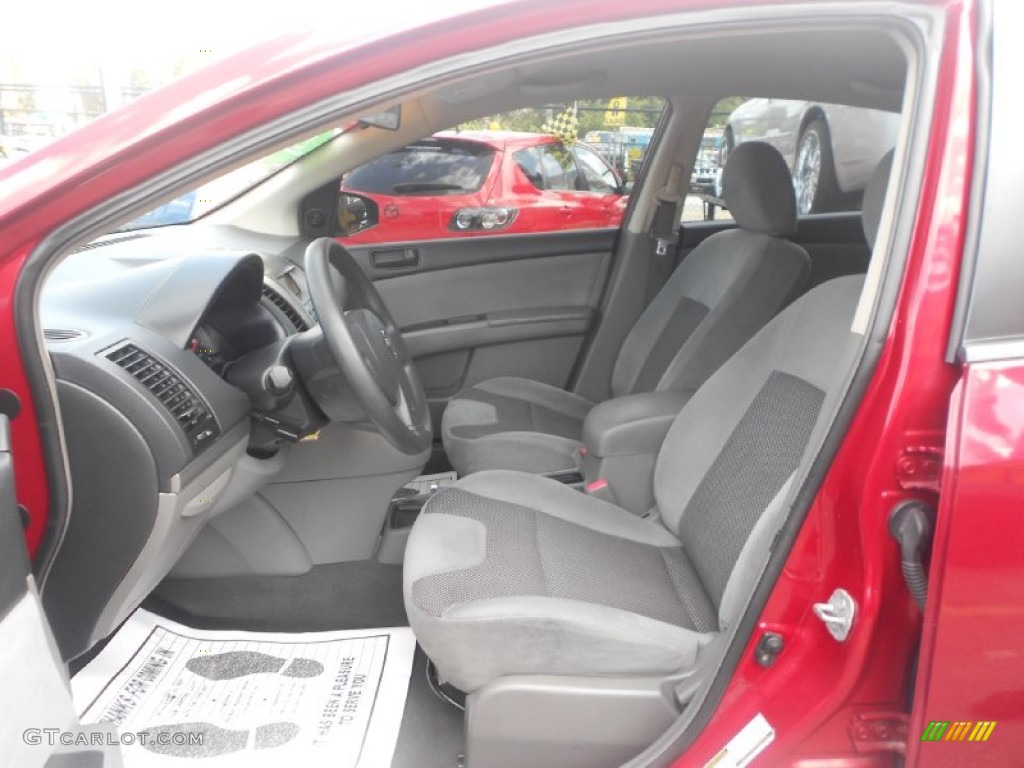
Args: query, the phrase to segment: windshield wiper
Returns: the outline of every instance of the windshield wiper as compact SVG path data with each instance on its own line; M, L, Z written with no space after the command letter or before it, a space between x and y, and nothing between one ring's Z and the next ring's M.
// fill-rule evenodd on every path
M392 191L396 194L401 194L421 192L465 191L463 187L457 184L438 182L407 182L396 184L392 186Z

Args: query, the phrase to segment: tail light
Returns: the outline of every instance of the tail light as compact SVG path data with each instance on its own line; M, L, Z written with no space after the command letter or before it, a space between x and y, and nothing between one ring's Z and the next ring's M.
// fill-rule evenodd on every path
M473 207L459 209L452 217L449 228L456 231L495 231L504 229L513 224L519 209L506 207Z

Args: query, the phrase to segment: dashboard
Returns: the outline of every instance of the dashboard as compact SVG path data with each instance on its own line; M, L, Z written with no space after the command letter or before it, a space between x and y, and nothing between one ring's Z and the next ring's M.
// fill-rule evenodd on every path
M58 265L45 284L40 303L44 339L53 369L72 490L61 546L44 579L44 599L63 658L74 658L111 632L163 578L206 520L256 491L269 478L268 461L284 444L278 433L268 432L257 417L268 407L239 382L249 360L305 334L316 334L300 265L306 242L295 239L261 236L231 227L188 227L187 231L112 235L75 252Z

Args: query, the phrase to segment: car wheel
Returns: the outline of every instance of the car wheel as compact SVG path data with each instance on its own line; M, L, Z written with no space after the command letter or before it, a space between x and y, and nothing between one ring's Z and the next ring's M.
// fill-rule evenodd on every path
M718 167L715 177L714 186L714 196L720 199L724 197L724 191L722 183L723 172L729 156L734 148L735 142L732 130L727 128L724 133L723 138L723 142L719 150Z
M823 119L817 118L808 123L799 138L793 170L793 179L798 213L802 215L833 210L838 197L838 193L830 134L827 125Z

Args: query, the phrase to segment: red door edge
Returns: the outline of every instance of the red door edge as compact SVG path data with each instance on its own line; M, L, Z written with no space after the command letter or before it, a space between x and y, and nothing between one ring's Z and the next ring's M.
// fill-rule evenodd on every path
M8 260L0 262L0 390L8 390L16 400L18 413L11 421L11 436L13 448L16 498L24 511L26 542L31 556L35 555L45 532L50 502L43 445L38 425L39 423L27 372L22 359L23 351L19 348L15 312L15 289L20 272L33 248L24 247Z
M976 11L972 0L948 4L932 126L906 267L887 339L868 389L810 510L783 570L711 721L675 766L702 766L714 760L733 737L761 712L775 731L774 739L753 764L778 766L817 765L825 758L831 767L891 765L896 752L905 748L903 740L866 739L863 724L874 713L900 727L905 723L912 661L918 650L922 619L903 582L896 547L887 530L888 512L903 499L920 498L934 502L934 493L901 484L900 457L920 446L922 434L941 446L953 389L961 374L958 367L945 362L962 252L971 172L975 111L974 50ZM836 587L845 587L858 602L859 616L846 643L836 643L809 609L812 602L825 601ZM785 647L773 666L765 670L755 662L755 649L764 630L783 633ZM898 737L914 741L913 725Z

